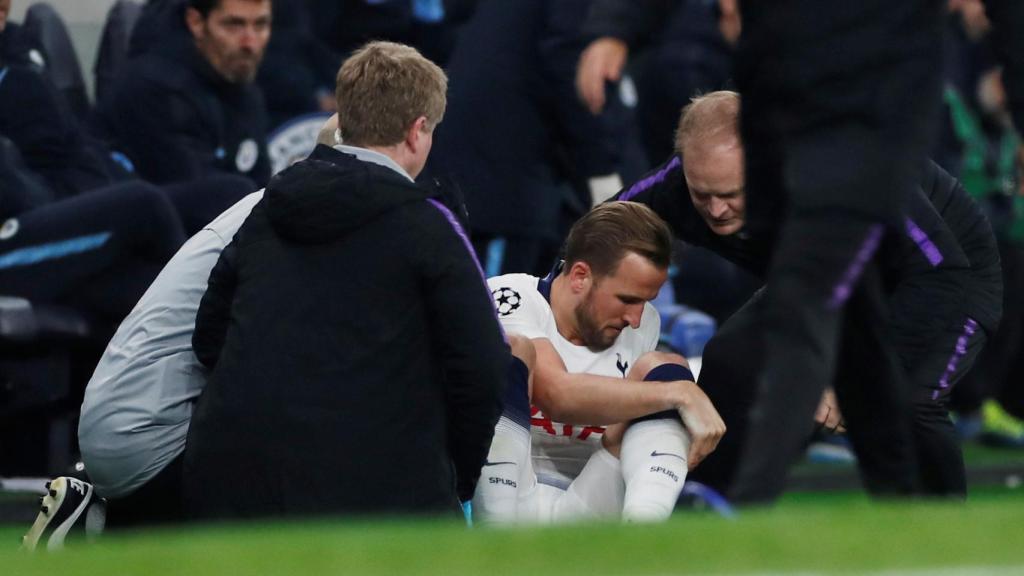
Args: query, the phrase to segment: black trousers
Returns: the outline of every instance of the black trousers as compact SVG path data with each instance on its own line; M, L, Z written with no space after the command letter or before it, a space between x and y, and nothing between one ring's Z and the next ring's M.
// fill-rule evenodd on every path
M109 337L116 326L132 308L165 264L186 239L247 194L253 191L253 184L245 178L225 174L198 181L158 187L136 180L90 191L22 213L8 223L0 236L0 294L27 298L34 301L65 305L80 311L98 323L98 338Z
M858 460L865 485L870 492L883 495L891 492L894 478L908 478L927 495L966 497L966 483L961 449L948 413L950 392L973 364L987 337L984 329L954 307L930 312L943 319L930 325L909 326L899 319L871 317L878 304L872 302L864 285L852 295L841 327L835 388ZM722 326L706 347L699 382L726 422L728 431L717 449L690 477L727 492L733 484L750 430L750 415L755 403L759 370L764 361L765 348L760 335L760 308L766 304L761 290ZM814 426L810 414L801 424L801 448L810 437ZM895 373L905 373L911 387L905 395L891 376ZM907 442L891 442L894 428ZM873 270L866 272L865 285L873 282ZM766 457L778 457L778 453L770 450Z
M747 167L748 224L755 233L774 231L775 243L762 316L765 360L745 446L731 495L738 502L771 501L782 491L789 466L797 458L820 395L835 373L839 332L849 296L854 292L886 226L896 224L907 195L919 179L939 106L942 3L937 0L858 0L751 0L742 3L743 25L737 68L737 85L744 98L741 120ZM870 436L884 439L887 446L876 449L908 454L912 451L904 422L879 420L878 413L904 414L900 407L882 408L883 395L874 395L874 418L882 428ZM874 487L881 492L912 493L917 475L906 470ZM884 300L875 288L869 288L862 303L869 308ZM905 387L898 372L884 378L896 388ZM882 308L868 313L868 317L883 318ZM892 392L894 398L905 398L905 390ZM873 362L877 366L896 365L887 360ZM885 353L884 344L870 354Z
M0 241L0 290L4 295L24 297L34 301L61 304L77 309L101 324L111 325L111 331L131 309L167 261L185 240L185 233L176 209L161 190L143 182L130 182L82 194L20 214L5 224L9 236Z

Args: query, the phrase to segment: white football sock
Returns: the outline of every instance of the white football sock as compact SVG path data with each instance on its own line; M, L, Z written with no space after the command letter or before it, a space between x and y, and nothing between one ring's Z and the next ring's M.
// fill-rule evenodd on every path
M631 423L625 432L622 444L620 457L625 489L622 517L627 521L648 522L665 520L671 515L684 483L688 469L687 459L691 441L688 433L679 420L672 418L662 418Z
M491 446L472 500L474 519L483 524L505 524L517 521L520 490L528 491L534 483L532 466L530 464L530 440L529 431L503 415L497 423Z

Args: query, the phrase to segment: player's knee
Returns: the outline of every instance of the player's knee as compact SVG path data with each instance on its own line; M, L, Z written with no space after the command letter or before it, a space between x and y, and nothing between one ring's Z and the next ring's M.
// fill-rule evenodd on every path
M653 351L644 354L636 360L627 377L631 380L645 380L650 373L660 366L667 365L678 365L688 368L688 362L682 355L675 353L657 351Z

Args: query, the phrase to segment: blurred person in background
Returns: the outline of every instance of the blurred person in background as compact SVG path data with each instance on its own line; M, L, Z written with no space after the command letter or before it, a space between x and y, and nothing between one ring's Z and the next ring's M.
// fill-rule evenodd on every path
M461 187L470 213L474 245L490 276L513 271L545 275L567 227L594 202L605 199L621 187L620 173L630 170L622 150L625 116L615 109L598 116L591 115L576 98L574 84L575 64L584 46L579 29L591 0L528 0L483 2L462 29L447 69L452 79L449 116L438 130L436 148L427 171L432 175L449 177Z
M600 113L609 101L618 98L616 92L631 60L640 59L639 69L634 69L638 91L637 112L645 150L651 166L672 153L674 142L672 124L664 120L676 117L680 109L695 95L726 88L732 73L734 53L731 45L719 30L715 0L647 0L639 3L632 0L592 0L580 33L589 44L580 56L575 80L578 94L592 114Z
M273 32L256 80L264 95L271 128L277 128L289 120L310 112L334 112L336 107L333 91L335 75L341 63L342 58L313 34L313 14L309 13L305 2L277 2L273 7Z
M951 169L956 170L967 191L987 210L996 232L1003 266L1005 318L974 368L954 391L954 406L958 413L957 427L963 438L999 447L1024 447L1024 394L1020 385L1021 345L1024 334L1024 301L1019 297L1024 289L1024 199L1021 195L1020 166L1020 139L1013 127L1002 67L998 65L993 45L992 25L981 0L951 0L947 52L947 84L944 93L947 115L943 147L949 151Z
M270 170L265 141L269 122L262 93L254 83L271 33L271 0L193 0L159 2L141 17L131 43L136 56L129 61L110 98L97 112L97 129L113 148L127 155L140 176L155 183L190 181L215 173L241 175L260 185L266 184Z
M404 43L415 47L429 59L445 67L458 39L458 29L473 13L480 0L299 0L305 3L310 14L316 15L312 22L315 35L330 48L344 57L370 40L386 40Z
M0 135L8 138L19 151L24 163L45 185L54 199L65 199L113 185L134 182L143 185L130 160L122 154L112 151L82 126L64 96L42 72L38 65L15 54L12 58L0 56L5 71L0 86ZM240 176L217 173L201 180L161 186L160 190L171 200L188 235L193 233L254 188L252 182Z

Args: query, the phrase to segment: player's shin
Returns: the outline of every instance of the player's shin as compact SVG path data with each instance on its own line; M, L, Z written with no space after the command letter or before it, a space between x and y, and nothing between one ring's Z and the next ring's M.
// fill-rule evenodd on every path
M518 518L517 512L519 496L520 473L527 467L530 456L529 432L502 416L497 425L491 447L473 498L473 512L475 521L484 524L505 524L515 522Z
M509 370L503 412L496 426L491 446L473 497L473 512L475 521L484 524L503 524L517 521L520 493L533 485L533 471L530 462L528 371L524 363L519 358L514 358Z
M662 521L670 516L683 486L688 469L687 457L690 446L690 439L676 411L667 411L631 422L623 437L620 458L625 488L623 508L623 519L627 521Z

